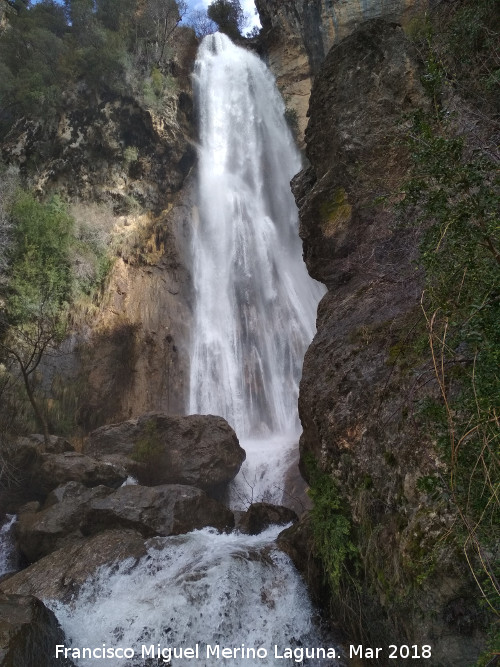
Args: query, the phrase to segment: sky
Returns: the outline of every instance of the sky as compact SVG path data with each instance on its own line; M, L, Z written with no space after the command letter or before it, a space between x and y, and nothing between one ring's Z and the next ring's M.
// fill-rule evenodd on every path
M241 5L244 12L249 15L251 21L248 26L247 30L251 29L252 27L256 25L260 26L259 18L255 11L254 0L240 0ZM187 0L190 9L206 9L212 0Z
M249 16L249 23L246 30L249 30L256 25L260 27L260 23L258 15L255 8L254 0L240 0L243 11ZM206 9L212 0L187 0L187 3L190 10L197 9ZM39 0L32 0L32 4L36 4ZM62 4L62 0L55 0L60 4Z

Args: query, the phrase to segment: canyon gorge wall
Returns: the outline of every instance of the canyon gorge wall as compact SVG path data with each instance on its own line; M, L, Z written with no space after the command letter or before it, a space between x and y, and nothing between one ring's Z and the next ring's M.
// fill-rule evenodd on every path
M415 342L425 326L421 304L423 277L417 266L421 229L408 218L405 222L395 207L410 169L406 138L412 112L429 108L430 100L422 85L423 62L399 25L378 19L344 29L351 34L335 42L335 32L326 33L334 43L322 65L316 68L305 135L307 166L291 183L299 209L304 255L310 274L329 288L319 307L317 334L305 357L298 407L304 431L300 443L302 472L314 487L318 469L334 480L338 506L351 527L351 540L360 560L340 574L340 582L325 598L323 584L332 564L320 557L312 519L306 519L282 541L335 621L361 641L385 643L403 642L432 645L432 665L472 665L484 646L487 621L472 574L459 546L449 535L458 518L456 510L445 496L434 496L423 480L440 478L447 471L418 406L440 394L431 367L415 351ZM349 550L348 541L332 534L336 551ZM314 70L315 56L308 54L308 62Z
M300 146L304 147L303 136L307 123L307 114L312 81L331 46L344 38L351 33L364 21L381 17L387 20L407 24L416 14L427 6L428 0L256 0L256 4L262 24L262 37L265 43L265 53L270 67L277 77L277 83L288 107L297 119L297 135Z

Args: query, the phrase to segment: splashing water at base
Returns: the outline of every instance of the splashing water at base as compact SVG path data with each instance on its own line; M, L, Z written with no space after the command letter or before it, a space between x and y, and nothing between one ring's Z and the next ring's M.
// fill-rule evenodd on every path
M3 525L0 528L0 577L6 574L16 571L18 568L18 557L13 538L12 533L14 525L17 519L17 515L6 515Z
M237 510L245 510L253 502L265 502L275 504L286 504L285 479L287 472L296 462L296 452L298 445L298 435L294 432L286 434L275 434L267 438L243 439L239 442L246 453L247 457L238 475L231 485L230 490L230 506Z
M58 617L72 646L108 646L135 647L137 659L132 661L106 660L106 665L144 665L141 646L181 647L188 648L199 644L199 658L191 661L180 658L172 658L173 667L190 663L202 667L221 664L212 654L207 657L207 646L264 648L269 655L259 658L236 658L230 661L231 665L253 667L279 664L290 665L290 661L274 658L274 647L318 646L318 638L313 625L313 611L303 584L286 555L276 550L272 545L281 528L274 527L257 536L243 536L237 533L222 536L209 528L178 537L156 539L147 556L136 567L130 562L123 562L118 569L102 568L97 577L83 587L73 608L57 604L50 605ZM83 659L77 664L88 667L103 663L99 660ZM334 663L322 660L323 667Z

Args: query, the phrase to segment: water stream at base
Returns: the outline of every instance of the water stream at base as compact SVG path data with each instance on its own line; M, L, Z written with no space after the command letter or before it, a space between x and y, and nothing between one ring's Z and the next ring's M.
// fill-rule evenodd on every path
M200 120L199 213L193 235L193 273L197 292L191 370L190 413L222 415L234 426L248 457L231 490L231 507L241 509L254 500L282 503L284 481L299 434L297 411L298 386L304 353L314 334L316 308L323 289L310 279L303 264L297 230L297 213L288 182L300 168L300 160L284 118L284 106L268 69L255 55L232 44L227 37L217 34L207 37L200 46L194 76ZM146 558L100 569L69 605L49 602L66 633L68 647L134 647L136 655L141 656L141 645L184 648L199 646L199 659L172 658L173 667L226 665L254 667L269 665L284 667L299 664L300 648L323 646L305 586L288 557L274 546L281 527L271 527L260 535L220 534L210 528L185 535L154 540ZM110 665L114 667L160 665L165 661L137 659L81 659L76 663L83 666ZM206 655L206 645L261 650L259 657L237 654L228 660ZM301 664L331 667L336 660L307 658ZM286 647L299 651L292 659L283 657Z
M11 515L7 514L3 524L0 528L0 577L6 574L16 571L18 567L18 556L12 534L15 523L17 519L17 515Z

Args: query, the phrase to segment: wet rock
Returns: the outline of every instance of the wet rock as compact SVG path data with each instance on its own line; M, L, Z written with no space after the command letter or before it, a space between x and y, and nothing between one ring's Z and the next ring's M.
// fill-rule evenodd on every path
M74 451L73 447L66 439L56 436L50 436L50 441L46 445L43 435L34 434L29 436L16 438L7 443L2 453L3 455L4 473L1 477L0 484L0 513L9 513L16 512L18 507L29 501L41 499L42 495L37 483L38 479L38 474L41 458L44 454L56 455Z
M78 452L66 452L62 454L43 454L36 469L37 477L36 483L42 494L46 494L61 485L69 481L76 481L88 487L92 487L102 485L117 488L125 481L128 475L126 471L106 462L98 461Z
M286 507L274 505L266 503L253 503L240 519L238 527L241 532L252 535L257 535L272 525L283 525L295 522L298 520L297 514L292 510Z
M59 454L66 452L74 451L74 447L69 441L62 437L54 435L49 436L49 442L46 443L43 434L32 434L28 436L19 438L17 440L18 446L28 446L31 444L35 446L40 454L44 453Z
M0 664L4 667L51 667L55 664L54 653L56 644L64 644L64 635L53 612L47 609L41 601L32 596L16 595L8 595L0 592ZM75 664L69 659L57 659L57 664L63 667L71 667Z
M89 534L112 528L132 528L146 537L177 535L210 526L222 531L234 527L234 515L218 501L208 497L201 489L182 485L164 485L155 487L125 486L105 498L97 499L91 501L82 526L82 532Z
M151 485L166 484L183 484L197 487L211 492L220 491L235 477L246 455L232 429L222 417L194 415L184 417L153 413L128 421L99 428L91 433L84 451L105 461L111 456L126 456L129 461L128 470L143 484Z
M34 503L30 503L21 510L14 528L18 546L22 554L29 562L33 562L60 548L82 540L83 536L80 530L80 524L86 509L92 500L102 498L114 492L110 487L98 486L90 489L77 482L71 481L57 488L48 497L42 509Z
M0 591L11 594L32 595L44 599L52 599L68 602L88 578L93 575L100 566L109 565L130 559L131 566L147 553L143 537L138 532L131 530L110 530L91 537L80 543L65 547L50 554L0 584Z
M297 523L281 532L277 539L277 546L290 557L297 569L302 575L307 584L312 597L315 602L326 602L327 592L324 585L325 577L322 565L319 559L314 556L314 543L308 514L305 514Z

